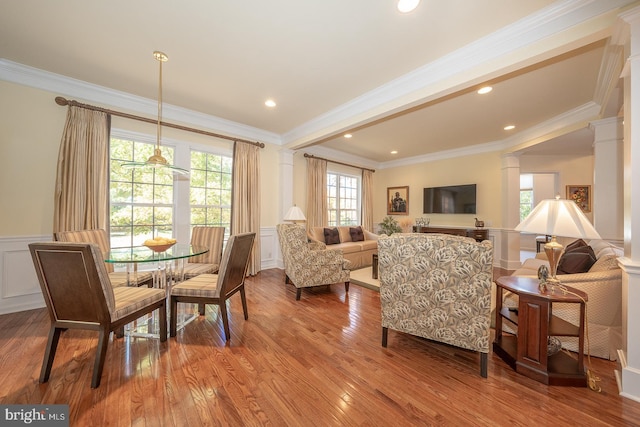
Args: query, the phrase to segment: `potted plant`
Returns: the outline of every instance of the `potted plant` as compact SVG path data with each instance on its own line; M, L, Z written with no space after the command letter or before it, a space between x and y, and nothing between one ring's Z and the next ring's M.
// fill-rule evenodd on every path
M402 232L402 229L398 223L396 219L390 216L386 216L379 225L382 232L387 235L392 235L393 233L397 233Z

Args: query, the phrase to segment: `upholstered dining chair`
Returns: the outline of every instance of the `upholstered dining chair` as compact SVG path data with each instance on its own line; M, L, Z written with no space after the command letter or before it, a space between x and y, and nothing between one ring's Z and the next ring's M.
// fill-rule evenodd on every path
M87 230L67 231L58 232L54 234L55 240L63 242L84 243L93 243L97 245L102 252L103 260L105 255L110 251L110 238L105 229L85 229ZM137 272L137 266L134 265L133 279L127 277L127 272L115 272L113 264L107 263L103 261L105 265L110 281L114 287L123 286L127 286L130 282L134 285L150 285L152 282L152 273L147 271L141 272Z
M244 285L250 254L252 250L255 237L255 233L245 233L230 236L223 254L218 274L202 274L173 286L171 290L170 303L170 336L176 336L177 330L177 303L199 303L200 316L205 314L205 304L213 304L218 305L223 324L226 341L230 340L230 332L226 302L235 293L240 292L245 321L249 319Z
M192 278L201 274L210 274L215 273L219 270L222 255L225 227L195 226L192 230L190 245L207 247L209 251L201 255L189 258L184 263L180 280Z
M66 329L83 329L96 330L99 334L91 384L92 389L99 386L106 356L110 333L119 329L138 318L155 310L159 311L160 341L166 341L167 335L166 302L166 294L164 289L125 286L113 287L109 280L100 248L94 243L72 243L51 242L29 244L29 248L51 321L51 325L39 381L43 383L48 382L61 332Z

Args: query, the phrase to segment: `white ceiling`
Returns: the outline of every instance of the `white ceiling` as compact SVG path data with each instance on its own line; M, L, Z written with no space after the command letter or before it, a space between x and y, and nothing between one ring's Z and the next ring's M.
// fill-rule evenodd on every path
M318 145L374 165L472 146L520 141L516 136L555 123L555 135L562 134L558 127L576 130L580 126L556 119L587 108L596 119L604 108L599 75L609 59L607 41L621 7L635 2L628 0L446 0L423 0L414 13L403 15L395 10L395 0L245 1L193 0L186 2L151 0L90 2L83 0L25 0L1 2L0 11L0 59L153 100L157 97L157 64L151 53L160 49L170 57L163 70L164 104L189 109L212 117L208 126L215 131L218 118L240 124L239 137L257 128L292 149ZM474 92L484 82L490 82L495 90L481 97ZM262 104L270 97L279 104L272 110ZM346 142L340 135L348 130L355 136ZM504 132L505 124L516 124L515 131ZM553 142L555 152L565 145Z

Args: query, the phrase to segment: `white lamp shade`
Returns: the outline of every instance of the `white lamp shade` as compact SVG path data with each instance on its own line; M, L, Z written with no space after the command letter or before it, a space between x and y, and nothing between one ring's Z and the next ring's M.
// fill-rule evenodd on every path
M294 205L290 208L286 214L283 219L286 221L306 221L306 218L300 208Z
M514 230L519 231L556 236L591 239L600 239L601 237L575 202L570 200L560 199L547 199L540 202L528 216Z

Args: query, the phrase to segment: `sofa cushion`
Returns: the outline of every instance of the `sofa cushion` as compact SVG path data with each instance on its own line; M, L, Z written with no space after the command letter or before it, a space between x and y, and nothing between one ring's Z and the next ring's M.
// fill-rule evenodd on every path
M362 250L377 250L378 246L378 244L377 240L366 240L362 242L359 242L362 248Z
M557 272L559 274L571 274L588 272L592 265L596 262L596 258L593 249L589 246L585 244L584 246L574 246L570 251L563 254L558 263Z
M348 242L346 243L340 243L332 246L330 249L341 249L344 255L363 251L362 244L362 242Z
M364 232L360 226L356 227L350 227L349 230L352 242L358 242L363 241L365 240L364 236Z
M340 242L342 243L351 242L350 227L348 226L341 226L337 227L339 234Z
M340 243L340 239L339 235L338 230L337 228L324 228L324 240L326 245L331 245L338 244Z
M597 260L592 266L589 270L589 272L595 272L612 270L620 268L617 261L618 257L614 255L604 255Z

